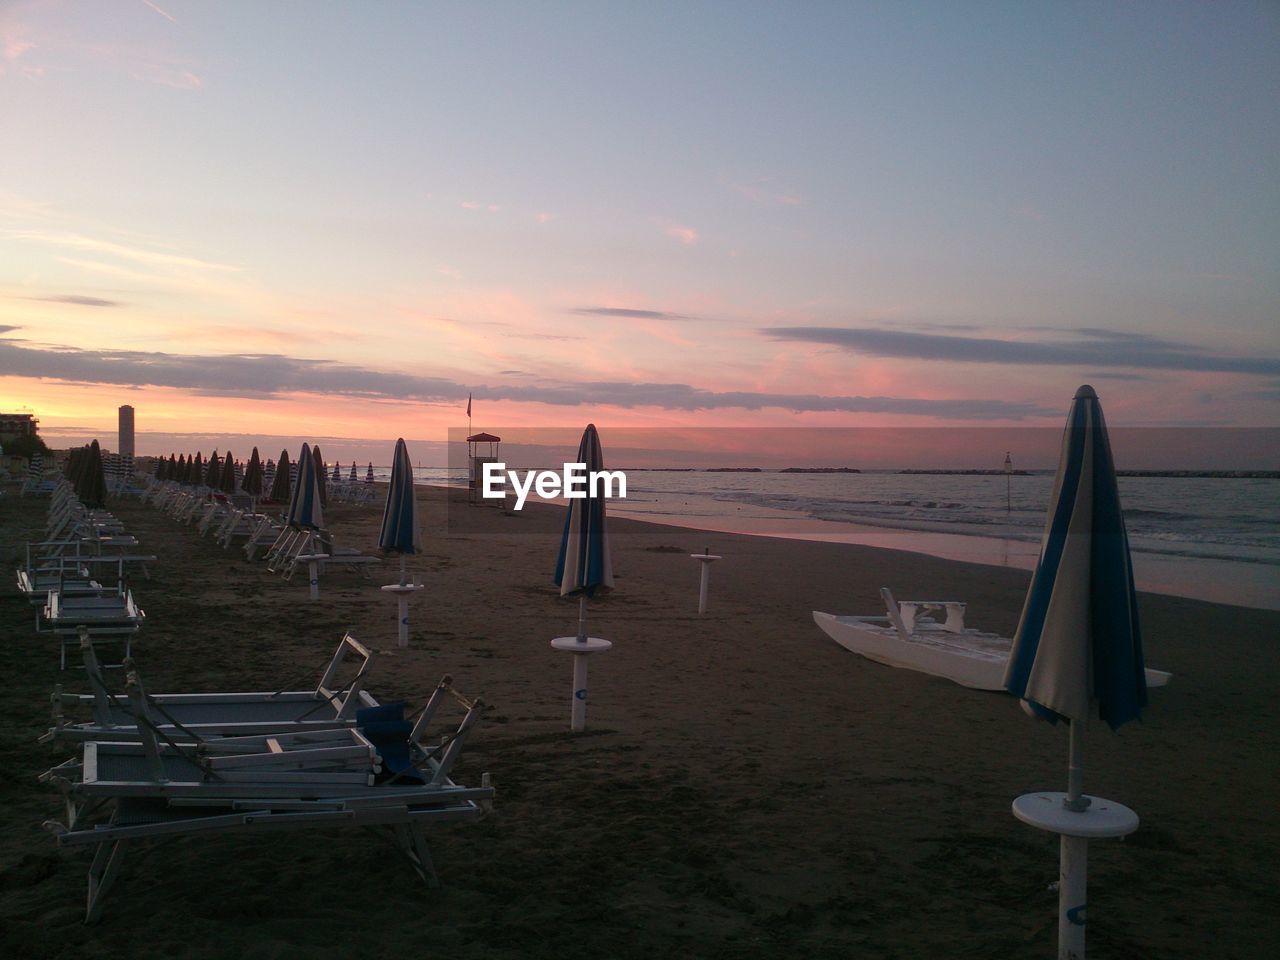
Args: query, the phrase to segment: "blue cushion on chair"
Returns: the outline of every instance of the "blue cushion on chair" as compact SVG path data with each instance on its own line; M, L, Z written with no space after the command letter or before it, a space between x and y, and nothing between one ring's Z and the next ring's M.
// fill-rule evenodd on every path
M396 777L396 783L425 783L424 779L418 774L412 763L409 737L414 725L404 718L405 702L395 702L378 706L359 709L356 715L357 725L365 737L376 747L383 761L383 773L378 777L380 781Z

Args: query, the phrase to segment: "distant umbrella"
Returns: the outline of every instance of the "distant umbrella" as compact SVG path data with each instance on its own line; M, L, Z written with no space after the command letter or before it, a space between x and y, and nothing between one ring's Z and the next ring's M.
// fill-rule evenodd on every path
M404 583L403 556L422 552L422 541L420 528L417 522L414 483L411 462L405 442L402 438L397 440L378 544L385 553L400 553L402 561L401 579Z
M407 647L409 622L407 602L409 597L421 589L421 585L408 584L405 555L421 553L422 549L421 531L417 521L414 482L411 461L403 438L397 440L378 545L385 553L398 553L400 557L400 583L383 587L384 591L394 594L398 602L398 644Z
M321 498L320 477L324 472L317 470L315 460L308 445L304 443L299 457L297 478L293 490L286 519L292 527L306 529L319 529L323 524L323 515Z
M555 581L560 587L561 596L581 595L589 598L601 587L608 589L614 585L603 498L594 486L588 484L587 497L570 499L555 574ZM589 424L584 432L575 461L584 464L588 475L603 470L603 455L597 431L593 424Z
M43 453L37 449L32 455L28 464L28 477L37 480L42 480L44 476L44 466Z
M570 498L554 581L560 585L561 596L579 595L579 617L576 637L560 637L552 641L552 648L574 654L573 693L571 704L571 729L577 733L585 728L587 693L588 659L591 654L608 650L612 645L609 641L587 635L587 598L600 589L610 589L614 584L605 516L604 498L596 485L588 483L584 498ZM590 423L583 434L575 461L584 465L588 475L603 470L603 455L596 428Z
M1069 413L1042 546L1005 672L1005 686L1039 716L1070 721L1068 789L1065 794L1027 794L1014 800L1013 813L1024 822L1062 835L1059 895L1059 956L1083 957L1087 851L1087 837L1121 836L1137 828L1137 815L1117 802L1093 801L1083 793L1083 743L1086 724L1094 709L1112 729L1139 717L1148 697L1130 554L1107 431L1096 392L1087 385L1078 389Z
M350 473L348 478L349 482L356 482L358 478L357 475L357 469L355 461L353 461L351 467Z
M276 467L274 480L270 492L270 498L273 502L281 504L288 504L291 498L292 487L290 461L287 450L282 450Z
M242 488L246 494L255 499L262 495L263 487L263 468L260 458L258 449L255 445L245 469L242 484Z
M332 480L336 482L341 482L341 475L340 464L335 461L332 476Z
M98 441L94 439L84 459L81 485L77 487L77 495L84 506L90 508L100 508L105 505L106 487L101 450Z
M365 478L365 483L370 483L374 482L374 469L371 461L368 465Z
M202 484L204 473L204 463L200 451L198 451L189 462L188 477L188 484L198 486Z
M228 495L235 495L237 488L237 482L234 459L229 449L224 457L223 465L219 479L218 486L221 491Z
M162 456L158 461L153 476L158 481L164 481L167 477L167 471L168 463Z
M220 484L222 472L222 464L216 449L211 455L205 467L203 480L206 487L213 488L217 488Z
M312 448L312 454L319 490L319 502L322 507L328 507L327 486L327 477L323 458L318 445Z

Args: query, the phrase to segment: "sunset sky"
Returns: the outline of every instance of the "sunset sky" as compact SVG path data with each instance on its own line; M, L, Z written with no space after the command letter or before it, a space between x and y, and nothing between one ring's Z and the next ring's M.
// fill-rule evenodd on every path
M178 451L172 433L443 440L474 394L475 427L610 426L1059 426L1078 383L1092 382L1116 425L1280 426L1280 7L1271 2L1223 3L406 3L0 0L0 411L32 410L51 442L99 435L113 447L117 405L136 406L140 453Z

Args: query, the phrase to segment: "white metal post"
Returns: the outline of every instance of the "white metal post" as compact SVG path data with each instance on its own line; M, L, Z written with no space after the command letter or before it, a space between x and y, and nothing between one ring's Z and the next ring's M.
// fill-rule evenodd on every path
M1085 960L1087 858L1088 842L1085 838L1061 835L1060 842L1059 917L1058 960Z
M587 699L588 655L576 653L573 657L574 664L573 671L573 684L571 714L571 732L582 732L585 728L585 722Z

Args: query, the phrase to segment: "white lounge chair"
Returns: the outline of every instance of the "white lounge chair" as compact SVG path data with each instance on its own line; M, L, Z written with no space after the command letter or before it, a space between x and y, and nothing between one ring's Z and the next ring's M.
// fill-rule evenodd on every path
M163 736L182 741L217 737L349 727L354 724L357 710L379 704L363 687L376 660L376 653L346 633L313 689L258 692L173 693L148 695L146 702L151 723ZM112 694L96 657L91 639L84 634L79 640L91 694L70 694L57 690L53 697L54 725L44 739L85 740L137 740L138 719L125 694ZM83 722L71 718L89 711L91 719Z
M266 830L362 826L389 828L393 840L429 886L439 885L424 832L427 825L476 819L486 811L494 795L486 774L477 789L459 786L448 775L484 706L458 697L467 712L455 732L436 750L423 746L426 727L449 685L442 681L415 724L378 714L392 706L376 708L362 720L362 729L293 735L296 739L267 736L182 746L163 738L150 725L140 723L138 742L85 742L83 754L47 771L40 780L58 787L65 796L66 822L46 821L61 846L91 845L97 849L89 869L86 923L99 918L128 846L135 841L196 834L249 833ZM129 701L139 716L146 715L146 698L136 677L128 678ZM409 761L394 772L386 768L388 755L401 751Z

